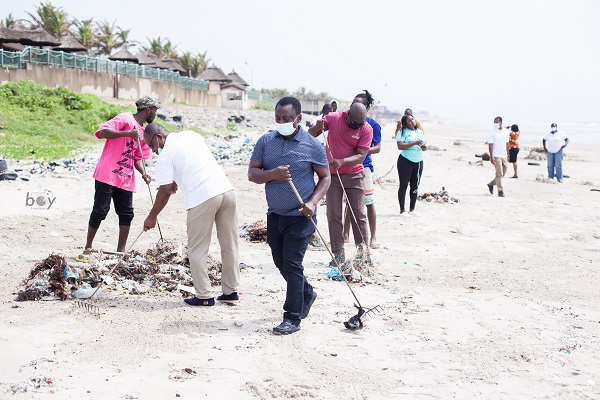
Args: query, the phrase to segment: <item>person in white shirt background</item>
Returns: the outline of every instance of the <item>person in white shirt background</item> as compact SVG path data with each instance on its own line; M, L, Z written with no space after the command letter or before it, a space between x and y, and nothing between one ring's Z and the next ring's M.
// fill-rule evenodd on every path
M506 173L508 166L507 160L509 148L509 135L502 130L502 118L499 116L494 119L494 127L490 132L487 143L489 144L490 160L495 169L495 178L487 185L490 192L492 195L494 191L494 186L498 186L498 197L504 197L504 191L502 185L502 178Z
M543 144L547 157L548 178L552 180L556 176L558 182L562 182L563 180L562 162L563 158L563 149L568 145L569 140L565 134L558 131L556 123L551 123L551 130L543 139Z
M223 294L217 297L220 302L234 303L239 300L237 289L239 282L239 263L238 226L234 188L200 135L194 131L168 132L163 126L151 122L144 132L144 140L154 153L159 154L155 167L155 179L160 186L153 206L144 223L144 230L154 228L159 214L167 204L171 195L179 188L186 198L188 249L191 272L196 296L184 299L185 303L194 306L213 306L215 302L208 273L207 260L213 225L216 225L217 235L221 250L222 264L222 286Z

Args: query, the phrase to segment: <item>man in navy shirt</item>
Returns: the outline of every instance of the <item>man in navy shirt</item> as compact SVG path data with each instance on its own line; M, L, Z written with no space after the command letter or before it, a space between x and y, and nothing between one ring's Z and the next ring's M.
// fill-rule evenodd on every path
M284 314L282 323L273 329L278 334L289 334L300 330L300 321L307 316L317 296L304 275L302 261L314 228L311 218L316 222L316 207L327 191L331 181L328 161L323 146L300 126L302 118L299 99L284 96L277 104L275 110L276 130L266 133L257 141L249 164L248 175L249 180L258 184L265 184L266 199L268 204L267 221L267 241L271 249L274 263L287 283L286 300L284 304ZM288 181L292 180L305 204L300 205ZM318 184L314 180L315 172L318 177Z

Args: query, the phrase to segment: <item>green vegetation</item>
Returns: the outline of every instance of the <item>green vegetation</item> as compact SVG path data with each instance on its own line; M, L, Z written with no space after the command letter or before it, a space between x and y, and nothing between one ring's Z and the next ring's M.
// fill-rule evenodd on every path
M267 101L261 101L263 100L259 101L258 101L256 105L253 107L256 109L260 109L268 111L274 111L275 109L275 104L271 102Z
M202 136L207 136L211 135L211 133L207 131L205 131L200 128L192 126L192 127L187 128L187 129L198 133Z
M0 127L0 154L8 158L19 159L31 158L38 159L57 159L67 157L75 151L96 142L94 132L100 124L125 111L134 111L134 109L105 103L95 96L75 93L61 87L54 89L39 85L31 81L21 81L17 83L10 83L0 86Z
M227 126L227 130L232 131L237 131L238 129L238 124L233 120L229 120L227 123L226 128Z

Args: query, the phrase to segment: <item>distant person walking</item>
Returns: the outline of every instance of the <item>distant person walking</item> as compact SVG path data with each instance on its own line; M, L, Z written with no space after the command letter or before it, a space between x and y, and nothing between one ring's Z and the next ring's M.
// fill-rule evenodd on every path
M543 139L543 145L547 155L548 178L552 180L556 176L558 182L563 182L563 173L562 169L563 153L563 149L569 144L569 140L565 134L558 131L556 123L552 123L551 130Z
M513 163L514 176L513 174L512 178L518 178L517 167L517 156L519 152L519 145L518 141L520 133L518 125L514 124L510 126L509 143L509 163Z
M489 146L490 157L490 161L495 168L495 177L487 186L492 195L494 191L494 186L498 186L498 197L504 197L504 191L502 185L502 177L506 174L507 168L507 157L509 150L509 137L507 133L503 132L502 127L502 118L498 116L494 120L494 126L490 132L487 142Z
M422 132L417 128L415 118L409 115L404 115L401 121L402 127L396 137L397 147L401 151L397 161L397 167L400 184L398 191L398 198L401 216L417 216L413 209L415 209L419 186L423 170L423 151L427 150L425 138ZM410 198L409 213L407 214L405 208L405 203L406 191L410 183Z

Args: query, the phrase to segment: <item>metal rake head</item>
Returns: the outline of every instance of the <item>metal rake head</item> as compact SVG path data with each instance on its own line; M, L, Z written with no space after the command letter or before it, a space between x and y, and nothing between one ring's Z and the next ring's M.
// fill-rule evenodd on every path
M88 312L96 316L100 316L100 308L96 305L90 302L91 301L86 301L76 300L75 303L76 304L78 308L82 308L86 310Z
M348 329L353 330L358 330L363 329L364 325L361 318L366 315L376 314L383 311L383 307L380 305L367 309L364 308L355 304L354 306L358 309L358 313L347 321L344 322L344 326Z

